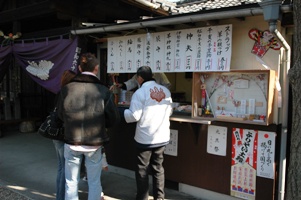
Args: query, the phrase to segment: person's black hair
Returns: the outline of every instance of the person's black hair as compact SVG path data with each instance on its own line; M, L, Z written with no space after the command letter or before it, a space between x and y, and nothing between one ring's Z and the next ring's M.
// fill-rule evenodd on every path
M99 63L94 54L90 53L84 53L86 54L82 54L80 60L80 66L82 70L82 72L86 71L90 72L94 72L93 71L96 65L99 65Z
M148 66L142 66L138 68L137 72L137 76L141 76L144 80L144 81L148 81L152 79L153 77L152 71L150 67Z

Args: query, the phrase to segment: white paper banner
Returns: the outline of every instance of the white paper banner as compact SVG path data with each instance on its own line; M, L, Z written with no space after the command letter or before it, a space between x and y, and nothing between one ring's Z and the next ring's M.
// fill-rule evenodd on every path
M164 70L163 65L165 62L165 38L163 33L155 33L153 39L154 40L153 43L154 63L152 67L151 65L153 73L154 72L163 72Z
M137 36L126 36L125 40L126 44L126 72L131 73L131 72L133 73L137 71L136 68L136 66L134 66L135 60L135 40Z
M275 152L275 143L276 133L272 132L258 131L258 145L257 164L257 176L263 177L266 178L274 179L274 173L275 168L274 164Z
M135 70L136 73L137 69L143 65L144 51L144 41L146 36L144 35L138 35L135 39L135 51L134 49L135 55L135 59L134 66L136 67Z
M209 126L208 127L207 148L207 152L211 154L223 156L226 156L227 137L227 127L224 127L211 125Z
M175 32L165 32L165 51L165 63L163 67L165 67L163 71L168 72L169 72L173 71L172 66L174 66L174 59L175 53L174 49L175 49L173 41L175 36Z
M117 65L117 69L120 71L126 71L126 38L119 38L118 43L117 42L118 47L117 52L118 52L117 57L117 61L118 61Z
M167 144L164 152L164 154L173 156L177 156L178 150L178 130L175 130L171 129L170 132L170 141L168 145Z
M222 26L217 26L161 32L111 38L108 39L108 73L123 73L136 72L136 69L143 64L151 67L154 72L182 72L205 71L230 71L230 66L232 42L232 25L220 25Z

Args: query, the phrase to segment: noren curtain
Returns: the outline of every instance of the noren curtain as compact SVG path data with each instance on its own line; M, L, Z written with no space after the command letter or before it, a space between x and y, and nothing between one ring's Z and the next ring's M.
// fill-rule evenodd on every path
M45 37L45 41L39 42L31 42L21 41L21 43L15 43L4 47L0 47L0 82L3 79L9 67L11 60L15 59L22 69L37 83L51 92L56 93L60 90L60 81L62 73L66 70L71 70L77 72L77 63L80 51L80 48L78 48L78 41L77 37L73 39L65 39L62 37L59 39L53 40L49 40Z

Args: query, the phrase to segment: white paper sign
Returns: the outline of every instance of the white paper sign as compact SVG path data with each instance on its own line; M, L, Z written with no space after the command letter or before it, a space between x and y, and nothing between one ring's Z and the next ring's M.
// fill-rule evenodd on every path
M203 28L200 28L196 29L196 43L195 41L196 49L195 56L194 67L193 71L202 71L202 67L203 69L204 67L203 61L205 60L205 52L203 47L205 43L204 39L206 34Z
M216 32L216 28L214 27L207 27L205 30L207 34L207 37L204 38L205 42L205 64L204 62L205 67L204 70L207 71L215 71L217 70L216 59L217 58L216 51L216 41L217 37Z
M170 132L170 141L168 145L167 144L164 152L164 154L173 156L177 156L178 148L178 130L175 130L171 129Z
M175 32L173 31L171 32L165 32L165 60L164 58L165 62L164 67L166 68L162 71L169 72L173 71L172 67L174 64L174 58L175 54L174 49L174 43L171 41L173 41L175 36Z
M126 39L126 68L126 72L132 73L130 72L136 72L135 59L135 38L138 36L127 36Z
M187 71L193 71L194 67L195 54L196 50L196 29L189 29L187 30L183 30L182 33L183 31L182 36L183 34L185 43L183 47L182 47L184 55L184 70Z
M258 131L258 145L257 164L257 176L263 177L266 178L274 179L274 173L275 168L274 164L275 150L275 141L276 133L272 132Z
M117 54L117 40L112 38L109 38L108 41L108 62L107 60L108 67L107 71L110 73L116 73L114 72L118 69L116 69L117 62L116 58Z
M108 72L118 73L135 72L137 68L143 64L151 67L154 72L166 72L221 71L230 71L230 66L232 42L232 25L225 25L187 29L172 31L160 32L126 36L120 37L108 38Z
M143 60L144 65L149 66L152 68L153 64L153 44L152 46L153 38L153 34L150 34L149 32L149 34L146 38L144 42L144 62Z
M177 71L182 72L180 71L184 71L184 60L183 56L184 54L185 42L183 37L183 31L181 30L177 30L175 34L175 41L174 39L175 47L175 56L174 69L175 73Z
M134 64L136 68L135 67L135 71L136 73L137 69L143 65L144 51L144 41L146 36L144 35L138 35L135 39L135 60Z
M126 71L126 54L125 52L126 42L124 37L119 37L114 40L113 39L114 45L114 46L109 47L111 48L113 47L117 49L113 50L110 50L110 52L112 51L114 52L113 56L109 57L108 60L108 64L110 65L114 64L114 70L112 70L109 68L108 67L108 72L116 73L117 72L122 71ZM110 43L112 42L111 40Z
M208 127L207 146L207 153L213 154L215 155L226 156L227 137L227 127L223 127L219 126L209 125Z
M162 33L155 33L153 39L153 45L154 63L152 67L151 65L153 73L154 72L163 72L165 67L163 66L165 62L164 60L165 56L165 35Z
M217 70L220 71L226 71L230 69L230 65L229 65L231 57L232 35L232 28L228 26L217 26L217 42L216 46L217 64Z

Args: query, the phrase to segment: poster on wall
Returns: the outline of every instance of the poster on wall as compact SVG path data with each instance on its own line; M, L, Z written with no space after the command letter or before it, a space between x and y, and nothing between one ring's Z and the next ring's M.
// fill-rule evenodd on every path
M197 46L195 42L197 38L197 32L196 34L197 29L189 30L189 29L187 30L183 30L183 33L185 37L185 45L183 49L184 51L184 71L188 71L189 72L194 71L195 67L195 61L197 49Z
M172 67L174 64L174 59L173 59L175 55L174 47L174 43L172 41L174 40L175 34L174 32L165 32L165 46L164 44L165 50L164 49L165 54L165 58L164 59L165 63L163 63L163 67L165 67L162 71L169 72L173 71Z
M108 42L107 52L108 58L109 59L107 65L108 67L108 71L109 69L111 73L112 72L116 71L116 66L117 68L116 63L117 63L113 57L117 55L117 41L115 37L115 40L112 40Z
M205 29L200 28L196 30L196 49L195 58L194 67L193 71L202 71L202 70L204 67L203 62L205 59L205 54L203 46L205 45L205 40L202 38L208 38L207 34L208 33L203 30Z
M221 26L202 27L198 28L161 32L142 34L130 36L116 37L108 38L108 73L123 73L134 72L140 65L142 63L151 67L154 72L182 72L205 71L229 71L232 49L232 25L219 25Z
M183 37L184 37L181 30L177 30L179 31L175 31L175 37L173 41L175 44L175 54L173 67L174 71L175 72L179 71L180 72L185 70L183 68L184 64L184 60L182 56L183 54L184 56L184 46L185 46Z
M163 72L165 67L162 65L166 62L164 60L165 54L164 55L165 44L165 39L164 34L160 33L154 33L153 38L153 50L154 58L153 69L152 67L153 72Z
M144 53L143 55L144 49L144 45L145 35L138 35L135 39L135 46L134 53L135 51L135 55L134 59L135 57L134 66L137 68L134 68L136 72L139 67L143 66L143 62L144 58L143 60Z
M266 178L274 179L275 167L274 163L275 155L275 143L276 133L272 132L260 131L258 131L258 147L257 166L257 176L263 177Z
M218 26L216 27L217 31L217 40L216 49L217 69L215 70L222 71L229 71L230 69L231 50L232 36L232 31L230 27L229 26L221 27L223 26Z
M149 33L146 36L144 42L143 40L144 45L144 49L143 56L144 60L143 61L144 65L149 66L153 66L153 47L152 43L153 39L153 34Z
M219 126L209 125L208 128L207 147L207 153L208 153L221 156L226 156L227 137L227 127L223 127Z
M126 72L131 73L131 72L134 73L138 70L136 70L135 59L136 54L134 50L135 49L135 45L136 37L138 36L126 36L125 39L126 45L126 49L125 53L126 55Z
M170 129L170 140L168 146L167 144L165 149L164 154L173 156L177 156L178 150L178 130L176 130Z
M232 148L231 171L231 195L239 198L251 200L255 200L256 194L256 175L257 149L258 135L258 131L238 128L233 128L232 135Z
M117 69L116 67L117 71L126 71L126 55L125 50L126 52L125 46L126 48L126 42L125 38L120 38L118 39L116 44L118 48L117 51L116 58L117 64L116 62Z

